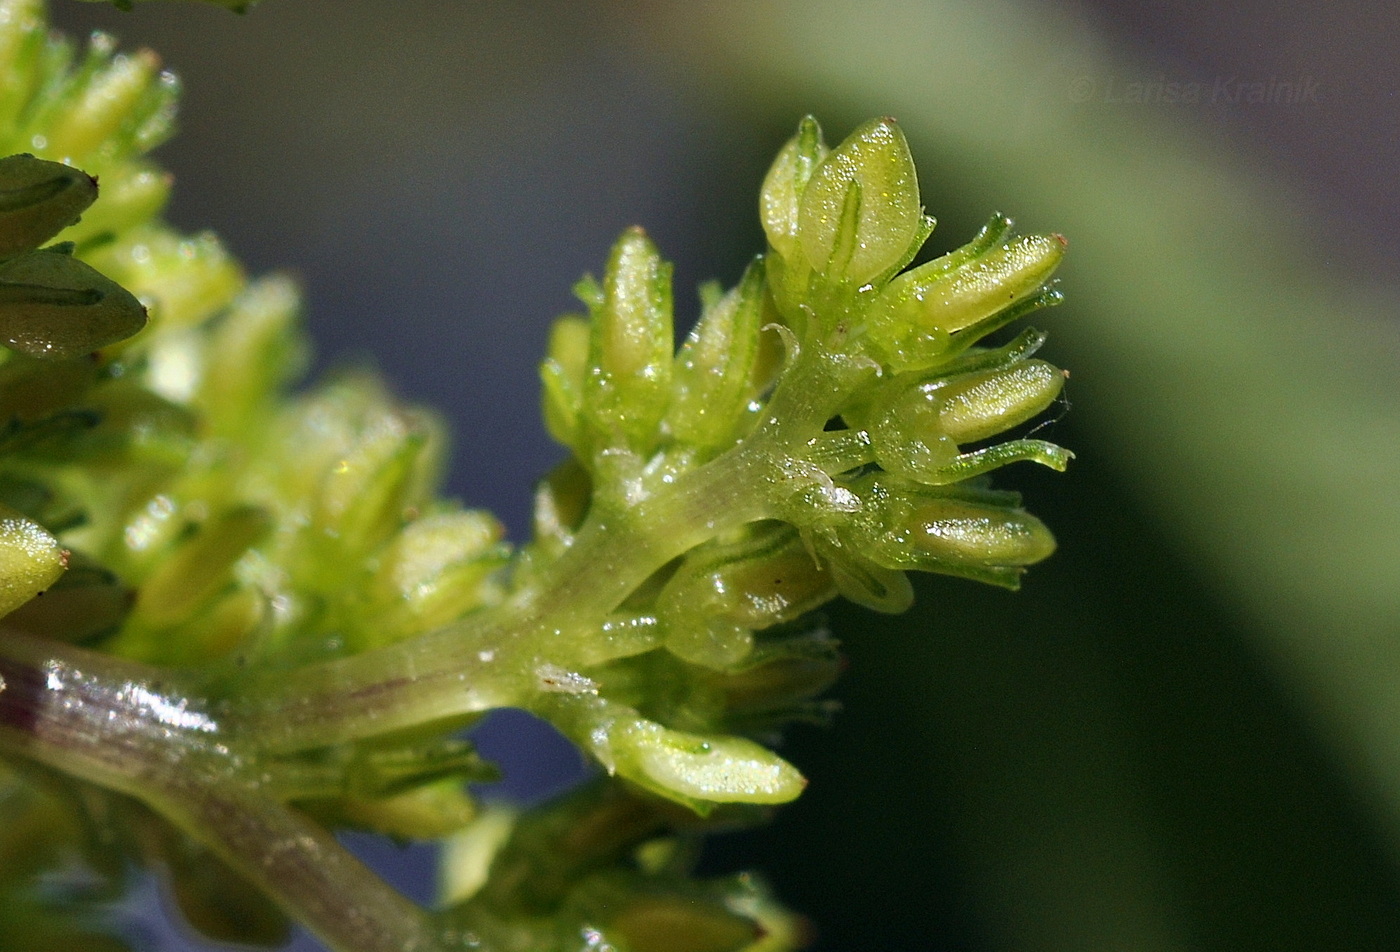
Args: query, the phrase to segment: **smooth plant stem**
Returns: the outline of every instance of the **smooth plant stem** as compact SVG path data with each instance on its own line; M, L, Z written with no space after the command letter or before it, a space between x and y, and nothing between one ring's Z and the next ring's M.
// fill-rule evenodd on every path
M444 952L453 948L430 914L394 890L338 843L327 829L292 808L241 786L219 787L197 784L184 791L171 791L188 794L154 806L191 834L199 838L332 949L342 952Z
M232 748L219 724L183 691L174 678L154 668L9 631L0 631L0 675L6 686L0 693L0 744L81 779L128 794L143 796L175 774L205 774L225 779L244 770L243 756Z
M0 746L86 781L140 799L222 857L334 949L351 952L434 952L448 948L428 914L393 890L337 843L332 834L259 788L269 776L228 737L224 728L187 698L171 691L171 679L152 668L6 631L0 642Z

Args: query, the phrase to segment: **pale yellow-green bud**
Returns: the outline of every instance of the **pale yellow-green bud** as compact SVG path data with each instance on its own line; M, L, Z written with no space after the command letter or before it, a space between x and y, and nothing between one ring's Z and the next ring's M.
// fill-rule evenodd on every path
M823 160L802 192L798 222L798 238L812 268L833 282L861 286L906 260L923 223L915 168L904 135L892 119L873 120L861 126Z
M1055 549L1053 536L1040 520L1014 505L1015 498L979 490L933 490L895 478L880 475L862 478L856 485L864 504L861 514L837 530L841 543L832 562L866 560L889 569L928 571L961 576L1015 588L1024 567L1047 558Z
M903 527L915 557L1004 566L1027 566L1043 560L1055 550L1054 538L1041 521L1023 510L979 504L955 499L934 499L920 500L909 506Z
M959 443L975 442L993 436L1032 418L1046 409L1063 389L1065 372L1042 360L1027 360L1002 369L953 378L937 393L939 427Z
M38 524L16 511L0 503L0 617L8 614L38 595L59 579L67 566L68 554L51 534Z
M153 317L159 328L188 327L201 323L231 303L244 287L245 279L241 268L212 233L206 233L191 237L181 236L162 228L150 226L131 230L118 244L102 247L87 257L94 265L151 304Z
M1064 373L1044 361L1030 360L991 370L919 381L893 391L882 404L870 431L877 459L886 470L923 482L946 482L946 468L960 455L960 444L985 440L1031 418L1048 407L1063 387Z
M737 429L746 414L751 397L750 388L760 350L760 328L764 312L764 269L760 260L750 266L739 285L706 309L676 356L674 375L674 394L668 416L671 432L677 441L709 449L725 449L739 435Z
M362 555L372 551L403 526L415 505L423 500L426 487L435 481L442 424L424 412L407 410L395 412L382 409L373 413L355 443L324 474L312 522L326 539L335 539L334 548Z
M100 201L84 212L82 218L64 233L64 238L79 244L145 224L165 206L170 194L173 178L169 173L140 163L127 163L102 174Z
M800 795L806 781L794 767L769 750L749 740L720 734L704 735L672 729L642 716L636 709L598 695L596 685L566 691L556 688L538 697L531 706L599 760L607 771L703 813L717 803L776 804L790 801Z
M585 381L583 410L600 440L597 448L623 448L645 453L657 442L659 425L669 402L674 346L672 324L671 269L641 228L633 228L624 233L614 246L601 287L601 300L592 315L588 373Z
M369 596L377 612L369 624L380 643L448 624L495 595L487 577L504 565L510 550L501 541L504 529L490 514L473 511L456 511L427 516L410 523L384 547L377 559L379 565L369 585Z
M218 516L196 530L194 535L163 560L141 587L136 614L143 623L153 626L174 624L189 616L231 582L233 566L244 553L267 533L271 526L271 518L265 510L249 506L240 506Z
M797 134L782 148L764 179L760 194L760 217L770 246L790 262L797 262L801 253L801 245L798 237L799 217L802 195L815 170L830 151L823 142L820 128L813 117L807 115L800 123Z
M159 68L159 58L148 49L133 54L113 56L98 73L90 77L79 95L48 120L43 151L51 155L81 161L123 131L123 126L135 125L132 121L143 100L152 95ZM94 50L105 55L115 47L112 39L104 34L95 34L92 41Z
M572 448L576 447L579 437L579 414L582 406L584 383L588 368L590 325L585 319L570 314L556 320L551 330L546 357L540 368L542 388L542 410L547 430L553 438L563 445Z
M658 792L702 802L717 803L785 803L797 797L805 786L805 781L794 767L762 746L742 738L721 735L707 736L669 729L649 720L618 718L607 732L607 745L618 773Z

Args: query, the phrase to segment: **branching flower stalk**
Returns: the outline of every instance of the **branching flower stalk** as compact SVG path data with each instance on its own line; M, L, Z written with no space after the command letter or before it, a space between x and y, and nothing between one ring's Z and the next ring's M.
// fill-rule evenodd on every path
M1063 468L1070 454L1042 440L997 438L1041 413L1059 395L1064 374L1032 356L1045 336L1032 330L991 348L984 337L1059 297L1048 283L1065 247L1059 236L1015 236L999 214L964 248L909 268L935 223L923 214L909 148L893 120L872 120L831 150L810 118L782 150L761 187L760 212L769 246L732 290L704 287L702 316L677 352L673 344L670 268L640 228L620 237L601 276L576 286L585 312L558 321L541 372L546 426L572 456L538 486L533 540L513 550L493 518L436 495L444 438L436 417L396 402L373 377L354 373L293 393L303 354L295 289L282 277L249 282L212 236L181 237L158 219L170 181L141 157L168 133L177 88L150 54L118 55L102 36L84 52L48 35L38 0L0 0L0 149L17 154L0 168L0 674L0 860L0 908L0 948L122 948L83 911L121 888L135 866L161 867L187 920L213 938L276 945L296 919L340 951L619 949L778 950L800 946L802 930L750 874L702 882L689 873L703 831L752 822L802 791L804 778L771 749L786 724L828 716L821 694L837 674L836 645L813 612L838 594L887 613L910 605L909 570L941 572L1011 587L1054 547L1049 531L985 474L1015 460ZM520 706L552 722L604 768L602 776L566 798L522 814L477 804L467 785L492 775L460 732L488 710ZM339 846L333 831L349 827L446 842L441 904L428 911L405 900ZM39 890L36 875L81 868L89 885Z

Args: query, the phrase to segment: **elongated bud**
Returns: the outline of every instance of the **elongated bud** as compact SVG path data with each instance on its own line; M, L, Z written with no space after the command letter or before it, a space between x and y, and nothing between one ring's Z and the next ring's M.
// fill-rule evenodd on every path
M244 437L243 427L271 408L282 396L285 388L303 369L307 360L307 344L297 328L301 296L292 281L284 277L270 277L250 285L210 330L203 354L203 373L194 375L200 386L192 399L211 429Z
M147 49L129 55L111 56L101 69L89 75L79 94L70 98L48 122L45 152L80 160L111 141L140 135L142 126L164 107L169 109L178 90L174 78L159 77L159 58ZM92 57L109 57L116 44L109 35L98 33L92 39ZM166 116L163 123L168 126L170 118Z
M1043 360L1029 360L998 370L953 378L938 394L940 427L959 443L975 442L993 436L1032 418L1046 409L1062 390L1066 373Z
M894 278L871 310L869 334L880 357L897 372L933 365L947 349L949 336L962 331L976 339L1035 306L1058 303L1056 294L1043 289L1062 259L1067 243L1059 235L1033 235L1002 241L1011 224L1009 219L997 216L965 247Z
M676 356L674 394L668 418L673 436L679 441L701 447L724 448L738 436L737 429L749 406L750 387L759 353L760 331L764 305L764 270L761 261L751 264L739 286L706 310Z
M671 269L642 230L636 227L625 232L614 246L603 282L601 303L594 311L589 353L589 370L584 389L584 409L605 445L620 446L643 452L651 447L658 437L658 426L665 413L670 390L673 352Z
M104 172L101 181L101 201L90 208L64 235L65 239L81 244L105 234L115 234L146 223L162 209L168 200L173 180L171 174L140 163L126 163Z
M815 119L808 115L800 123L797 133L780 151L764 180L760 194L760 217L770 246L791 263L799 260L801 245L798 235L802 194L816 169L830 151L823 141L821 131Z
M871 428L871 438L878 462L887 470L923 482L947 482L941 475L960 453L959 444L984 440L1031 418L1048 407L1064 386L1064 372L1043 361L1030 359L993 370L920 381L893 392Z
M736 952L753 946L763 934L756 922L727 908L723 903L694 896L660 895L638 895L630 891L630 895L620 896L610 904L611 918L604 921L603 934L619 937L632 952Z
M542 409L546 427L551 436L564 446L577 449L579 436L579 416L583 400L583 389L588 367L590 327L586 320L572 315L559 318L551 329L546 359L541 363Z
M640 719L615 721L606 735L618 774L670 798L706 803L785 803L797 798L806 782L794 767L762 746L742 738L721 735L707 736L669 729L655 722Z
M683 803L703 814L719 803L770 804L787 802L799 796L806 782L793 766L753 741L725 735L702 735L674 730L641 716L634 708L587 693L550 693L538 697L532 707L597 758L608 771L670 799Z
M410 509L422 499L425 487L435 478L441 423L423 413L411 411L379 414L358 442L324 474L319 501L312 521L327 538L334 538L343 551L365 554L377 547L403 526Z
M91 256L95 265L145 299L151 300L155 318L163 328L196 326L229 305L244 288L245 278L241 268L212 233L183 237L152 227L132 231L129 237L117 244L102 248Z
M44 528L8 506L0 505L0 617L8 614L44 591L62 575L67 564L68 554Z
M41 160L26 153L0 159L0 258L7 258L35 249L75 222L97 197L97 181L84 172L60 163Z
M271 525L271 518L265 510L244 505L222 514L199 528L196 534L165 559L141 587L138 614L144 622L153 625L169 625L186 618L232 581L232 567L246 551L266 534Z
M62 252L45 250L33 252L0 264L0 343L28 356L43 359L60 359L88 353L136 334L146 323L146 310L129 292L90 267Z
M890 483L877 478L864 481L862 496L867 502L864 518L844 527L848 540L874 561L889 568L914 569L962 576L1016 588L1022 568L1048 558L1056 546L1052 535L1042 522L1020 508L988 495L982 499L973 494L948 495Z
M933 499L921 501L910 508L908 523L915 531L911 537L917 557L941 560L964 561L993 565L1022 566L1033 564L1049 556L1055 549L1054 539L1041 521L1023 510L990 506L952 499Z
M798 234L802 247L813 268L834 282L861 286L904 261L923 223L915 169L905 138L892 119L878 119L864 124L825 158L802 193Z

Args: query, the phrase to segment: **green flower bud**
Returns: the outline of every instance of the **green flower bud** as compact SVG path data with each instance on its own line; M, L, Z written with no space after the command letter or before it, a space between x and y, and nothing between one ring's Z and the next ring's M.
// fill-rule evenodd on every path
M666 631L666 647L683 660L706 667L722 669L735 665L750 653L753 643L752 631L795 619L836 596L835 584L806 548L795 531L786 528L778 531L760 533L736 543L699 550L689 556L658 597L658 615Z
M760 260L747 269L740 285L706 309L676 356L674 374L675 390L668 418L673 436L680 442L711 449L724 449L737 438L739 426L749 409L751 384L759 354L760 328L764 312L764 269Z
M672 325L671 266L662 260L654 245L640 228L626 231L614 246L603 281L601 303L593 310L588 372L584 385L584 412L598 435L598 448L618 447L644 453L653 448L669 400L674 347Z
M265 510L244 505L221 514L200 527L172 553L166 556L141 586L136 616L142 624L154 627L172 625L191 615L231 582L233 566L249 548L263 538L271 527L271 518Z
M488 579L508 562L509 547L502 543L503 527L490 515L472 510L428 515L409 524L385 546L378 557L379 566L369 584L368 594L372 605L379 610L368 624L380 644L439 627L500 596Z
M199 386L191 399L213 431L243 439L250 435L243 428L271 410L287 385L296 378L306 363L306 342L295 328L300 314L300 298L294 283L285 277L273 277L251 284L211 328L201 352L203 373L197 375Z
M907 272L891 281L871 310L869 333L879 357L897 372L931 366L949 349L949 336L963 331L968 344L1035 306L1058 303L1058 296L1042 290L1064 255L1067 242L1059 235L1030 235L1003 242L999 239L1010 229L1010 220L998 215L965 247Z
M115 630L127 616L133 604L134 592L112 573L91 559L75 552L70 555L68 570L45 590L42 597L32 599L6 616L4 626L46 638L71 642L84 642Z
M797 233L804 253L814 268L832 282L862 286L906 260L923 223L915 169L904 135L890 118L866 122L824 159L801 195Z
M171 74L159 74L159 58L148 49L127 55L111 56L116 43L106 34L94 34L89 55L90 61L106 60L88 76L76 95L65 97L58 109L46 119L42 150L48 154L81 161L104 146L111 152L142 151L153 146L168 132L178 85Z
M635 709L586 692L541 694L533 706L567 735L595 756L611 774L615 774L660 795L685 804L703 814L719 803L773 804L787 802L799 796L806 782L796 769L770 751L746 739L722 735L701 735L674 730L642 717Z
M895 277L872 308L871 336L882 357L897 371L932 363L948 346L948 336L968 329L974 341L1004 323L1022 312L1015 305L1034 300L1064 257L1065 241L1058 235L1032 235L985 247L987 237L1009 228L1009 220L995 220L964 248Z
M791 263L800 260L799 220L802 194L816 169L830 151L823 142L820 128L813 117L807 115L800 123L797 133L780 151L765 178L760 193L760 217L770 246Z
M63 164L38 159L26 153L0 159L0 258L8 258L36 248L76 221L97 197L97 181L86 173Z
M602 922L605 935L618 937L629 952L739 952L759 940L762 935L758 924L751 919L730 910L723 903L690 895L638 894L630 888L627 893L608 904L611 916Z
M949 468L960 456L959 444L984 440L1037 415L1053 401L1064 385L1064 372L1041 360L1021 361L993 370L917 381L894 389L883 403L870 432L877 459L885 470L925 483L949 483Z
M993 436L1030 419L1045 410L1062 390L1066 377L1063 371L1044 361L1029 360L998 370L950 379L938 395L940 428L960 443L975 442Z
M971 491L958 494L937 492L874 477L864 480L861 494L866 504L862 517L841 528L846 541L876 563L892 569L914 569L957 575L1015 588L1023 568L1047 558L1056 548L1053 536L1040 520L995 494Z
M161 328L188 327L201 323L229 305L243 289L245 282L242 270L214 235L208 233L186 238L155 226L134 230L118 244L103 247L89 255L93 264L151 304L153 316Z
M47 589L58 580L67 566L69 555L45 529L13 509L0 504L0 617L7 615Z
M335 540L334 548L347 553L368 554L403 526L415 505L422 501L425 486L434 479L437 461L434 444L440 444L440 424L420 412L406 411L397 414L383 413L370 420L354 447L337 459L324 474L313 516L313 525L327 539Z
M590 326L586 320L577 316L568 315L558 318L551 329L546 358L539 367L542 386L542 410L547 430L554 439L566 447L577 448L579 439L579 416L582 405L584 384L588 369Z
M617 773L664 796L699 803L784 803L796 798L805 786L805 781L795 768L767 749L741 737L705 736L669 729L650 721L638 718L613 722L605 738Z
M86 354L136 334L146 323L146 310L129 292L90 267L59 251L46 250L33 252L0 264L0 343L28 356L43 359L59 359Z

